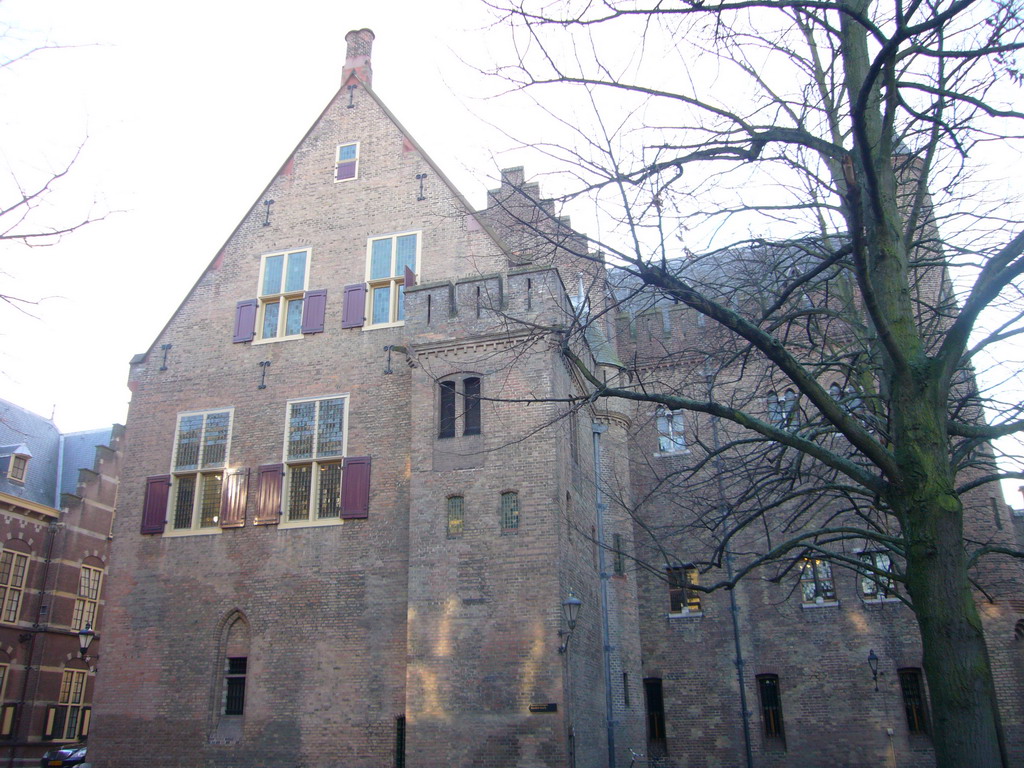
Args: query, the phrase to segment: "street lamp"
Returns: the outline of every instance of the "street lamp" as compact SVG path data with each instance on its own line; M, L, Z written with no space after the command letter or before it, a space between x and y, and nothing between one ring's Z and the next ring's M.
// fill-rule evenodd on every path
M565 638L558 650L561 655L567 652L568 644L577 622L577 618L582 604L581 600L570 590L568 597L562 603L562 610L568 627L568 631L559 630L558 635Z
M83 628L78 633L81 659L88 659L87 654L88 649L96 633L92 629L91 622L87 622Z
M877 693L878 689L878 670L879 658L876 654L873 649L870 649L868 657L868 663L872 673L874 684L874 689Z

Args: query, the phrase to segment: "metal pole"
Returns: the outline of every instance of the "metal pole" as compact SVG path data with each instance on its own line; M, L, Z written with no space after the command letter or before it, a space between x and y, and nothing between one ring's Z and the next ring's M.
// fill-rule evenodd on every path
M735 588L728 590L729 594L735 654L735 664L737 673L746 762L747 768L753 768L753 761L748 707L745 686L745 663L742 655L739 610L736 599ZM714 463L719 501L720 511L729 510L723 485L718 424L718 417L712 416L712 426L713 448L715 452L715 459ZM731 581L733 577L733 561L731 549L727 544L724 550L727 578ZM707 374L707 390L709 403L712 399L712 374Z
M601 456L600 435L607 430L607 426L592 422L593 440L596 514L596 532L598 548L600 583L600 606L602 623L603 662L605 682L606 725L608 750L608 767L612 768L616 766L613 704L612 699L611 656L612 648L610 638L608 598L608 574L605 567L605 544L603 531L604 515L607 507L603 500L601 472Z

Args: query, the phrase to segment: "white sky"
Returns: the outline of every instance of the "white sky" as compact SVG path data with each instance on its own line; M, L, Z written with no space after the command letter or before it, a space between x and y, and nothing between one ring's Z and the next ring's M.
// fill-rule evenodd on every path
M522 158L489 154L512 143L479 119L496 108L485 96L498 88L459 59L485 62L503 35L481 31L490 20L479 0L391 0L376 2L185 0L165 5L122 0L2 0L0 22L9 26L8 36L79 47L42 51L0 73L0 169L16 168L26 186L33 175L60 168L84 140L82 155L39 221L56 224L89 214L110 214L52 247L30 249L0 242L0 293L44 300L26 315L0 305L0 396L54 419L63 431L89 429L124 420L128 402L127 363L134 354L145 351L209 261L339 87L348 30L369 27L377 34L373 52L374 89L474 205L482 206L499 168L523 163ZM16 47L10 39L0 41L6 54ZM0 191L11 181L0 171Z

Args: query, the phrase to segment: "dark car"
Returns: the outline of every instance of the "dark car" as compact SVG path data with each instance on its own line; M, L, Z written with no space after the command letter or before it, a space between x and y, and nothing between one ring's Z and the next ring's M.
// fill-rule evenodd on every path
M46 751L41 760L41 768L68 768L72 766L80 766L85 762L87 747L78 743L77 745L66 745Z

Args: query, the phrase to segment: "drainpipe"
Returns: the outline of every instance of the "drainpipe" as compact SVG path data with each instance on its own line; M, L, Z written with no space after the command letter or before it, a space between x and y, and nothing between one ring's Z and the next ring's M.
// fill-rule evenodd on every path
M746 764L747 768L753 768L753 761L750 728L750 714L747 704L745 684L745 663L742 652L740 622L735 588L729 589L730 607L735 653L735 663L737 675L745 751ZM715 467L719 507L722 512L729 510L723 483L718 424L718 416L712 416L712 427L713 448L715 452ZM731 549L727 544L724 551L727 577L731 581L733 577L733 559ZM708 401L712 401L712 373L706 373Z
M609 768L616 768L613 702L612 698L611 657L612 648L610 638L608 596L608 574L605 567L605 544L603 530L604 516L607 506L603 500L601 472L601 455L600 436L607 430L606 426L592 422L596 513L596 530L599 558L600 590L600 607L602 623L603 667L605 682L605 694L606 724Z

